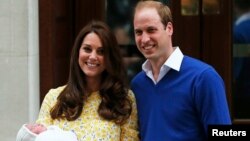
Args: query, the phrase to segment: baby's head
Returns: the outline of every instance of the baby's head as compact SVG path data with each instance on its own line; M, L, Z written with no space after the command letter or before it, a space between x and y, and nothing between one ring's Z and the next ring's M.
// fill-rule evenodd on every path
M71 131L64 131L58 127L56 126L49 126L47 130L43 132L38 135L37 136L35 140L36 141L77 141L77 136Z

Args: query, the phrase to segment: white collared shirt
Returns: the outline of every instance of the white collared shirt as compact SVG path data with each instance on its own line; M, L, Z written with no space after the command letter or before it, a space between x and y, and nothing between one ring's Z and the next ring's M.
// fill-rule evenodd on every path
M147 60L143 63L142 68L143 72L144 70L146 74L154 83L155 84L156 84L168 73L170 69L175 69L173 70L179 71L180 69L181 64L184 56L180 49L178 48L180 47L174 47L174 51L165 62L162 66L161 66L159 75L156 81L155 79L154 79L152 70L150 62Z

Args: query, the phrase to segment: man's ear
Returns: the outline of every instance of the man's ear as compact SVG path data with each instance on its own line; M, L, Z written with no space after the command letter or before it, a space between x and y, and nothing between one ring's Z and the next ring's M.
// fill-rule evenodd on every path
M173 33L173 24L170 22L168 22L166 26L166 32L170 35L174 34Z

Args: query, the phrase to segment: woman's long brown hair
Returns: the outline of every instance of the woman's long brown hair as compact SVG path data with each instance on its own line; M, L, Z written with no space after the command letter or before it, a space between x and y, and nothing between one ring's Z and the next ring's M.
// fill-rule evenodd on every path
M88 24L81 30L76 39L72 50L70 64L70 71L68 80L67 84L65 88L60 94L57 99L56 105L52 108L50 112L52 119L56 119L65 118L69 121L75 120L81 115L84 103L88 97L88 93L86 92L87 86L85 78L86 78L78 63L79 51L83 40L86 35L92 32L96 33L100 37L102 44L104 48L104 54L105 64L106 68L102 75L101 83L99 92L102 99L98 111L99 115L103 118L107 120L111 120L118 124L122 124L130 116L132 109L131 102L128 96L128 90L126 70L122 62L122 58L118 44L115 36L104 22L98 21L92 21Z

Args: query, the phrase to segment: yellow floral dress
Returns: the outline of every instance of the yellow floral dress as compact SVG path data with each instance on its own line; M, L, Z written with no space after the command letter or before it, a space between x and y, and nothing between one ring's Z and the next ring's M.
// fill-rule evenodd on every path
M62 129L67 131L70 130L74 132L77 136L79 141L139 141L138 136L138 122L136 106L135 98L133 92L129 90L129 96L132 101L132 113L128 120L127 120L125 124L121 125L121 126L114 123L115 122L105 120L100 117L97 112L101 99L99 92L93 92L88 98L84 105L83 110L79 118L74 121L68 121L63 119L57 120L59 119L53 120L50 116L50 109L55 105L58 96L65 86L63 86L55 89L51 89L45 97L42 104L40 111L39 116L36 122L42 124L46 126L52 125L56 125Z

